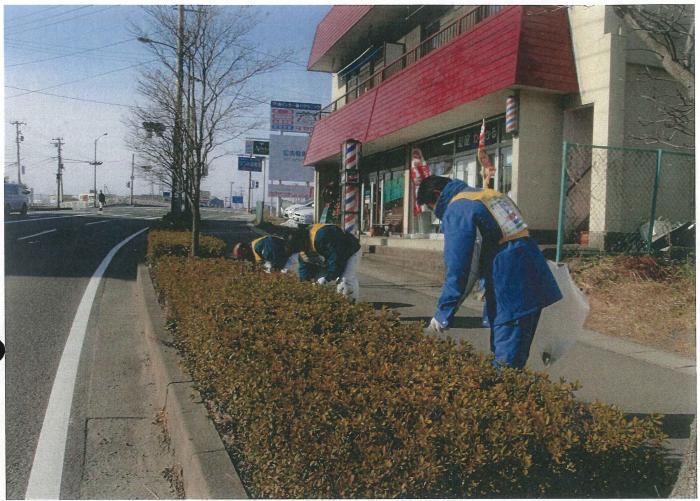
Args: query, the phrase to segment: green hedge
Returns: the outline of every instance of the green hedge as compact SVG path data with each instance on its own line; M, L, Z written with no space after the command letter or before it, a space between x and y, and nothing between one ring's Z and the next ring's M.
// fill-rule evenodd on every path
M190 231L165 230L161 229L153 229L149 231L147 256L148 262L153 263L159 258L165 256L180 256L184 257L188 256L190 252L192 235ZM224 241L215 237L204 235L200 235L200 257L221 257L225 254L226 245Z
M205 396L214 402L229 451L242 460L238 466L253 496L278 498L415 497L574 497L648 496L668 489L668 476L662 459L659 417L626 420L619 410L601 403L586 404L574 399L574 385L550 382L545 374L507 369L499 372L491 367L489 358L476 354L470 346L423 336L420 325L401 323L397 314L383 310L377 314L369 304L354 305L333 292L286 275L263 273L248 265L225 259L193 260L163 256L154 267L156 281L169 305L178 343L191 374Z

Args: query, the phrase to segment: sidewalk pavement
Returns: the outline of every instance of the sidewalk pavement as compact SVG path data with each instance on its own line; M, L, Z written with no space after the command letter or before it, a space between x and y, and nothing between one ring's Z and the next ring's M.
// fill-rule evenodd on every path
M537 349L537 335L527 365L530 369L546 372L554 382L562 378L571 382L579 380L581 387L576 396L585 401L597 400L615 405L628 414L645 415L656 413L664 414L664 428L669 437L670 456L678 458L685 448L690 431L690 425L696 412L696 381L695 362L672 354L587 330L564 356L547 367ZM378 308L385 306L399 311L403 320L422 320L426 326L433 315L442 284L442 277L430 278L375 258L367 253L361 260L359 277L362 301L372 303ZM489 329L481 327L482 304L469 300L459 309L448 335L456 340L467 340L478 352L489 353Z
M536 335L527 365L530 369L547 373L553 382L562 378L569 382L579 381L581 387L576 393L577 398L589 402L595 400L614 405L629 415L646 416L650 414L664 414L663 429L669 437L667 446L669 460L677 463L681 461L689 442L690 428L696 413L696 365L695 361L642 345L587 330L563 356L548 366L544 364ZM371 303L377 308L384 306L396 310L404 321L423 321L426 326L432 317L442 286L442 276L434 276L391 264L385 257L365 253L362 258L358 275L361 301ZM468 299L458 311L448 335L458 341L466 340L480 353L490 354L489 329L481 326L482 304ZM269 234L249 223L250 230L260 235Z

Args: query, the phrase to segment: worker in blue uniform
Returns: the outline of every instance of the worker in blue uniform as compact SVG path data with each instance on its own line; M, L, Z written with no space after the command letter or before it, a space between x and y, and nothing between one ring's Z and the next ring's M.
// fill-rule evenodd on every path
M494 365L522 368L526 363L542 309L563 297L542 253L532 238L518 208L510 198L492 189L475 189L459 180L452 180L438 176L429 176L419 185L417 204L429 206L441 221L444 235L444 258L447 271L445 280L430 329L441 333L448 328L466 293L467 280L473 267L472 258L480 234L479 275L484 279L486 308L491 334L490 339L491 351L495 354Z
M295 255L284 238L269 235L255 239L251 242L240 242L234 245L232 256L236 259L252 261L263 266L268 273L274 270L281 271L285 273L296 265Z
M360 260L361 248L359 241L355 236L332 224L315 224L308 227L300 227L289 239L291 248L295 252L305 253L309 255L318 254L325 260L326 266L325 273L315 281L319 284L323 285L337 282L337 292L347 296L351 296L355 301L359 300L359 282L356 275ZM299 259L299 276L301 280L308 280L314 278L312 274L313 270L304 259Z

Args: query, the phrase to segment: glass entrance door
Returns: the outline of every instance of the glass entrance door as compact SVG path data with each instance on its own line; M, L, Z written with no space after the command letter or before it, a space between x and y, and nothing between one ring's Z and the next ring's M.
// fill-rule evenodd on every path
M476 155L472 154L458 157L455 160L454 178L462 180L471 187L480 187L482 180L477 160Z

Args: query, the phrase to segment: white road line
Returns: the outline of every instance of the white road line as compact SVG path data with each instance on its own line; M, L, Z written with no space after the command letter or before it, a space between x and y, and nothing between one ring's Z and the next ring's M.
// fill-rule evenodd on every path
M86 223L85 226L93 225L97 224L101 224L106 222L110 222L112 220L107 219L105 220L103 220L94 222Z
M23 240L42 235L50 233L55 232L58 230L54 228L54 229L43 231L35 234L22 237L16 239L19 241L19 240Z
M71 406L81 351L86 332L91 309L101 279L114 256L125 244L148 229L144 228L130 236L115 246L102 261L90 279L80 302L63 351L54 381L36 450L25 496L26 499L59 499Z
M31 218L22 220L4 221L5 224L10 224L26 222L41 221L53 219L73 218L78 217L85 217L85 215L81 215L75 214L77 215L64 216L60 216L40 218Z

